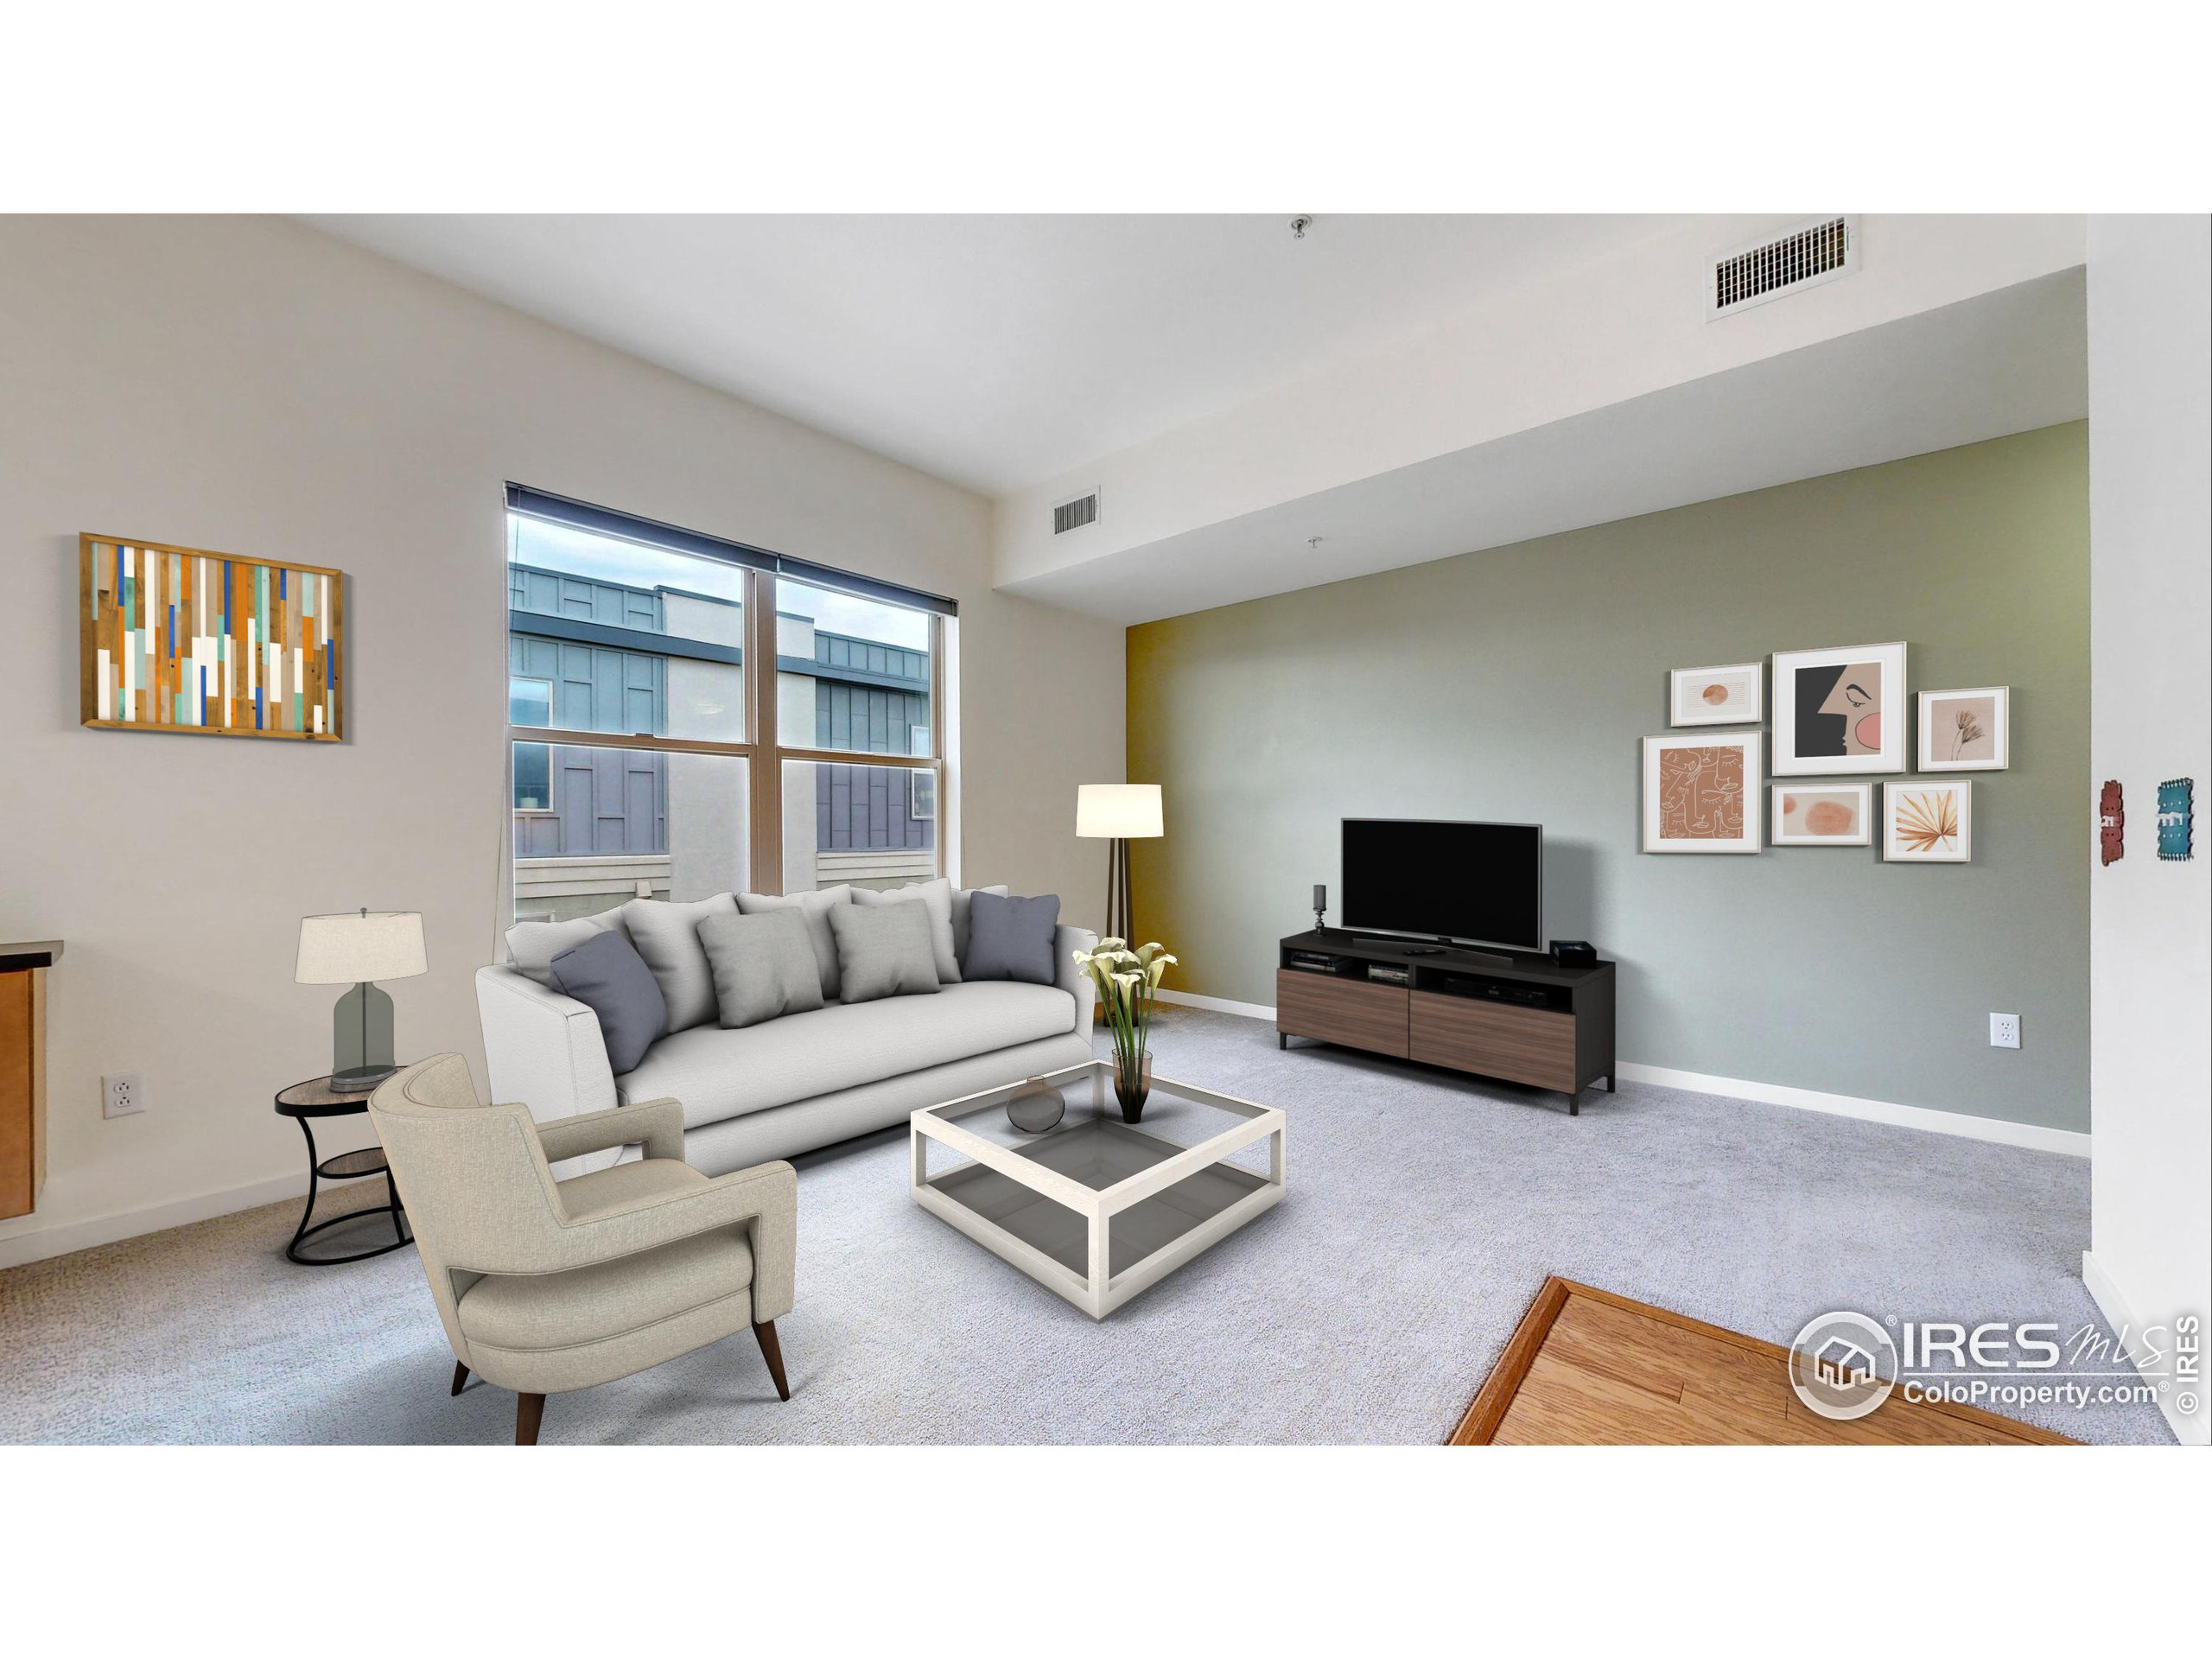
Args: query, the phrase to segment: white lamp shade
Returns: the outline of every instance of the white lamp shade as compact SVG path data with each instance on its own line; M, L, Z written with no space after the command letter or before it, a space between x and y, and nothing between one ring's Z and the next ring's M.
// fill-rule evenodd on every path
M1154 838L1164 835L1161 788L1157 784L1107 784L1078 785L1077 835L1084 838Z
M428 969L419 912L358 912L302 918L296 969L296 983L339 983L392 979L423 974Z

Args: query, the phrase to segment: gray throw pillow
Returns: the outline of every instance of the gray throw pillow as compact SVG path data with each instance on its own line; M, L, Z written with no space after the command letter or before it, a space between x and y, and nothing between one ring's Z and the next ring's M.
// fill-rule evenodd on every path
M942 984L960 983L961 976L951 925L952 887L949 878L941 878L927 882L913 884L887 891L854 888L852 897L855 906L877 907L911 902L922 906L929 919L929 930L938 980Z
M513 968L543 985L553 986L549 967L554 957L604 931L621 931L618 911L613 911L564 922L518 922L505 936Z
M667 1030L667 1012L662 992L642 957L626 936L612 929L595 931L591 938L556 956L549 966L553 988L591 1007L597 1015L612 1071L619 1077L636 1068L652 1045Z
M840 956L843 1001L849 1005L893 995L936 992L940 988L932 948L931 916L920 904L839 906L829 912Z
M817 1009L823 1006L820 976L805 917L795 908L753 915L716 915L699 924L698 934L709 961L718 1001L720 1027L727 1029L749 1027L785 1014Z
M824 1001L835 1001L841 995L839 960L829 918L830 909L851 903L852 887L842 885L827 889L783 896L741 893L735 898L740 912L747 916L794 908L805 918L817 967L821 995Z
M1010 980L1039 984L1054 984L1057 979L1054 950L1060 901L1056 894L1031 898L1003 896L985 892L976 893L972 904L970 944L964 972L968 980Z
M951 918L954 952L964 978L970 935L970 904L976 893L986 893L1004 896L1009 890L1004 883L995 886L972 889L953 888L951 894Z
M626 930L660 987L666 1002L669 1029L672 1033L715 1020L719 1014L712 974L696 931L699 924L715 915L737 914L734 895L725 893L696 902L679 903L645 899L632 899L619 912Z

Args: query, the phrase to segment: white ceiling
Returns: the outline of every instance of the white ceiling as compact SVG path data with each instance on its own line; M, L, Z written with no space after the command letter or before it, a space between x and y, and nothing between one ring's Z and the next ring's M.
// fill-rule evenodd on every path
M312 215L306 223L534 315L946 479L994 494L1027 486L1308 372L1320 361L1404 337L1523 281L1662 232L1680 220L1635 216L1318 216L1304 239L1292 237L1287 215L922 216Z
M1212 607L2083 418L2087 413L2085 281L2078 267L1723 372L1237 518L1006 584L1010 592L1128 624Z

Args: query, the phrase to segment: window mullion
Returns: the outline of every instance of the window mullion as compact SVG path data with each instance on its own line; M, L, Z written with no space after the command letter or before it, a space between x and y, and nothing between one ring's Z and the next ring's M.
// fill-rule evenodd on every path
M780 713L776 669L777 635L775 578L771 573L754 569L747 577L744 657L747 712L754 758L751 766L751 866L754 892L781 894L785 889L782 840L782 766L779 745Z

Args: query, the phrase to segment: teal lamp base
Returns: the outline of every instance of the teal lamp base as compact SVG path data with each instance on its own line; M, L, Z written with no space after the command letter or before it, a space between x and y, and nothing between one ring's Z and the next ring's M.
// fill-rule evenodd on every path
M363 1089L379 1083L394 1073L393 1005L391 997L372 983L363 981L344 994L333 1007L334 1055L332 1083L340 1089Z

